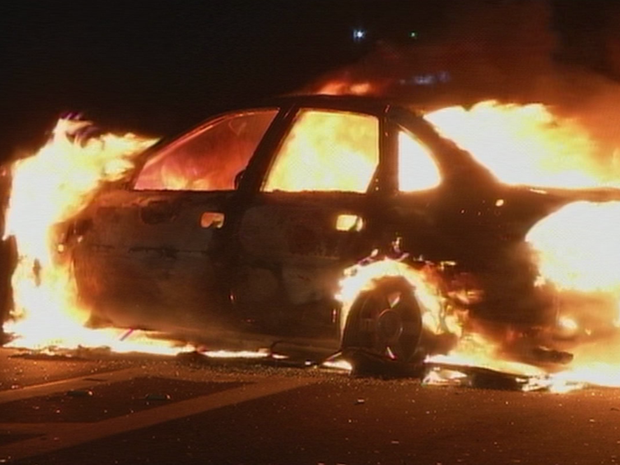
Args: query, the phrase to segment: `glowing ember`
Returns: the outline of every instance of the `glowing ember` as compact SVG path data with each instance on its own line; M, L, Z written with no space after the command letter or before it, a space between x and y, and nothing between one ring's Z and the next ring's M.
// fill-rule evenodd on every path
M437 368L430 371L423 379L422 383L428 385L452 385L456 384L459 385L463 382L467 380L467 375L459 371L451 369L441 369Z
M281 356L276 355L272 355L268 350L254 351L233 351L217 350L215 351L209 351L201 352L201 354L209 357L216 358L239 358L252 359L271 357L279 359L286 358Z
M322 363L322 367L328 368L345 371L349 372L352 371L352 367L350 363L348 361L344 360L327 360Z
M427 358L427 362L439 363L465 367L469 366L480 367L500 372L510 373L515 375L526 376L540 376L545 374L545 371L537 367L527 364L506 359L502 353L502 348L497 344L490 341L478 334L469 334L460 339L458 345L447 355L436 355Z

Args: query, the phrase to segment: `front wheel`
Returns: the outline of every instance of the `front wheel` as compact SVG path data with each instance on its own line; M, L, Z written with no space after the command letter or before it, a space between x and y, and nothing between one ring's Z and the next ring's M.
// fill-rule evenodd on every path
M403 278L395 277L378 279L375 287L371 290L360 293L352 305L347 318L342 340L342 351L347 352L361 350L369 352L376 356L389 360L400 362L411 362L418 361L421 357L419 346L422 333L422 320L421 311L412 286Z

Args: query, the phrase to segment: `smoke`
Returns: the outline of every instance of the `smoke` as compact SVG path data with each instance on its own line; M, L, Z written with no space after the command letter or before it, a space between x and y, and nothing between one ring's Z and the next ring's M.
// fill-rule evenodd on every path
M434 102L472 103L491 98L519 101L536 92L551 72L552 65L550 58L557 45L556 37L550 30L551 11L546 1L500 2L474 1L449 3L441 29L416 42L405 44L378 42L372 52L355 65L332 73L311 88L317 91L338 83L342 84L341 90L355 92L356 87L362 89L365 82L372 85L370 93L399 98L422 104Z
M490 99L513 103L544 103L558 116L568 118L582 125L600 145L601 161L612 163L615 147L620 146L617 111L620 106L620 85L611 77L620 75L620 35L613 26L615 18L620 18L620 8L607 6L608 11L597 10L597 15L604 18L602 28L589 34L586 26L581 33L563 32L556 22L567 6L539 0L473 0L466 2L445 2L445 12L442 24L417 41L405 44L378 42L370 53L355 64L328 74L304 90L312 93L365 94L387 97L410 103L422 109L432 109L453 105L469 106L481 101ZM572 15L578 17L581 12L571 1Z

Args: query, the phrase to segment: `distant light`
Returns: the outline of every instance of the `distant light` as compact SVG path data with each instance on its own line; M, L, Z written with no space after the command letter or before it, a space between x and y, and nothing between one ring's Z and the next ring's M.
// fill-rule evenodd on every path
M359 42L366 38L366 31L363 29L354 29L352 34L354 42Z
M433 74L426 74L422 75L418 75L413 77L415 85L431 85L435 84L437 80L435 75Z
M409 37L413 39L416 39L418 35L416 31L412 31L411 33L410 31Z
M425 86L431 86L437 84L446 84L452 80L451 74L447 71L443 71L436 73L428 73L424 74L414 75L409 78L403 78L398 81L402 85Z

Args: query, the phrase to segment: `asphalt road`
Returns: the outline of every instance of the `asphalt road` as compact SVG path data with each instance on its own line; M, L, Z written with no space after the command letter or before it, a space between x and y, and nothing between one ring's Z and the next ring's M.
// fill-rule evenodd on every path
M83 357L57 357L25 355L10 349L0 349L0 463L35 464L339 464L539 464L612 464L620 461L620 390L590 389L563 394L507 390L427 386L414 379L353 378L345 373L325 369L274 367L245 362L204 362L198 359L87 354Z

